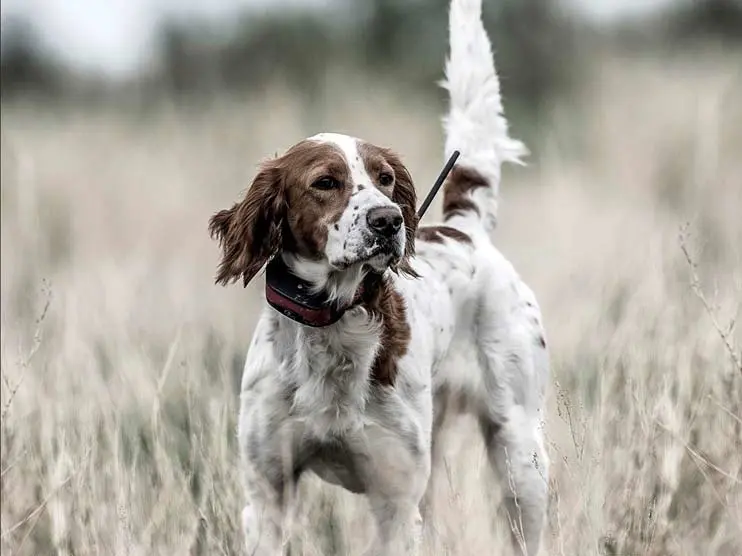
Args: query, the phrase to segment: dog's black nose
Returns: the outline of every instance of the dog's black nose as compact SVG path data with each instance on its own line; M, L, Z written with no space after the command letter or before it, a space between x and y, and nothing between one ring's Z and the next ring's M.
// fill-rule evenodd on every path
M370 228L379 235L386 237L390 237L397 233L401 227L403 222L403 218L401 213L397 207L377 207L367 211L367 222Z

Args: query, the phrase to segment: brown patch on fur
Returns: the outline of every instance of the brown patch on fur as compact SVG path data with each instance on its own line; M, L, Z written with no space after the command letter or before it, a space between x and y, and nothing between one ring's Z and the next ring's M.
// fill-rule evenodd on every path
M417 234L417 238L422 241L434 243L442 243L445 237L452 239L461 243L471 244L472 242L471 238L465 233L455 228L448 226L427 226L418 229Z
M434 400L434 407L435 417L434 426L440 427L447 416L453 416L466 413L473 409L473 404L469 398L463 393L454 389L446 385L436 389Z
M217 270L216 283L225 285L242 277L245 286L249 282L265 263L282 245L282 222L285 211L284 193L278 183L279 177L276 167L268 163L255 178L243 201L236 203L229 209L223 210L214 215L209 222L210 235L218 240L222 250L222 257Z
M343 183L349 179L347 164L341 151L331 144L305 140L292 147L282 156L264 163L242 201L234 204L232 208L220 211L209 220L210 234L219 241L223 251L216 278L217 283L225 285L242 277L245 286L273 255L282 249L310 257L324 249L327 239L327 227L338 220L350 200L350 189L325 191L310 187L312 183L321 177L330 176ZM301 207L301 210L290 211L290 207Z
M470 197L470 193L475 189L481 187L488 187L489 183L487 179L475 170L456 165L452 170L447 179L444 185L443 210L444 219L454 215L469 212L479 212L477 206Z
M372 288L367 298L363 303L371 316L380 319L382 328L380 338L380 347L371 368L371 382L383 386L394 386L398 370L397 361L407 353L411 332L407 317L407 312L404 299L400 293L395 290L389 279L381 278L381 281L376 288Z
M397 154L390 149L381 147L365 142L358 142L358 150L364 163L365 168L377 188L392 199L399 207L402 213L406 232L405 253L403 259L398 266L399 271L414 277L419 277L409 264L409 258L415 254L415 240L418 223L416 204L416 190L410 174ZM382 173L391 173L394 178L393 184L389 186L382 186L378 180Z

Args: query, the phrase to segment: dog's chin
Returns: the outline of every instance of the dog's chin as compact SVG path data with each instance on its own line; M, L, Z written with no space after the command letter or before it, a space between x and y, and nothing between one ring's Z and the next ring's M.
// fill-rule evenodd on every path
M402 257L400 250L394 245L376 246L362 253L354 254L354 256L330 263L332 267L337 270L342 271L350 270L356 268L365 268L370 269L378 273L382 273L387 269L399 263Z
M365 262L365 266L376 272L381 274L389 268L394 268L399 264L402 259L402 253L394 251L382 251L371 257Z

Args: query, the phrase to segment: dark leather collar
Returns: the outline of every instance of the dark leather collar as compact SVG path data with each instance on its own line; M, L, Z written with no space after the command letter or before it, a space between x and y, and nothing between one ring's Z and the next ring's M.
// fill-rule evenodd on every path
M368 273L359 287L351 303L341 306L329 301L325 292L312 293L311 284L297 276L288 267L279 254L269 262L266 268L266 275L265 288L266 299L270 306L287 317L301 324L312 327L324 327L335 323L351 308L370 300L381 282L381 275L373 272Z

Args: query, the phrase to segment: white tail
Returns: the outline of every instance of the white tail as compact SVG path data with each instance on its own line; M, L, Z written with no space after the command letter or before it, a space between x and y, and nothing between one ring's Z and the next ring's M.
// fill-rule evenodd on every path
M448 90L450 98L449 112L444 119L446 157L458 148L461 156L444 189L444 218L448 221L455 218L476 219L490 232L496 224L498 194L502 162L520 163L527 150L522 142L510 138L501 100L499 81L495 70L490 42L481 20L481 0L452 0L450 7L450 53L445 72L446 77L442 86Z

